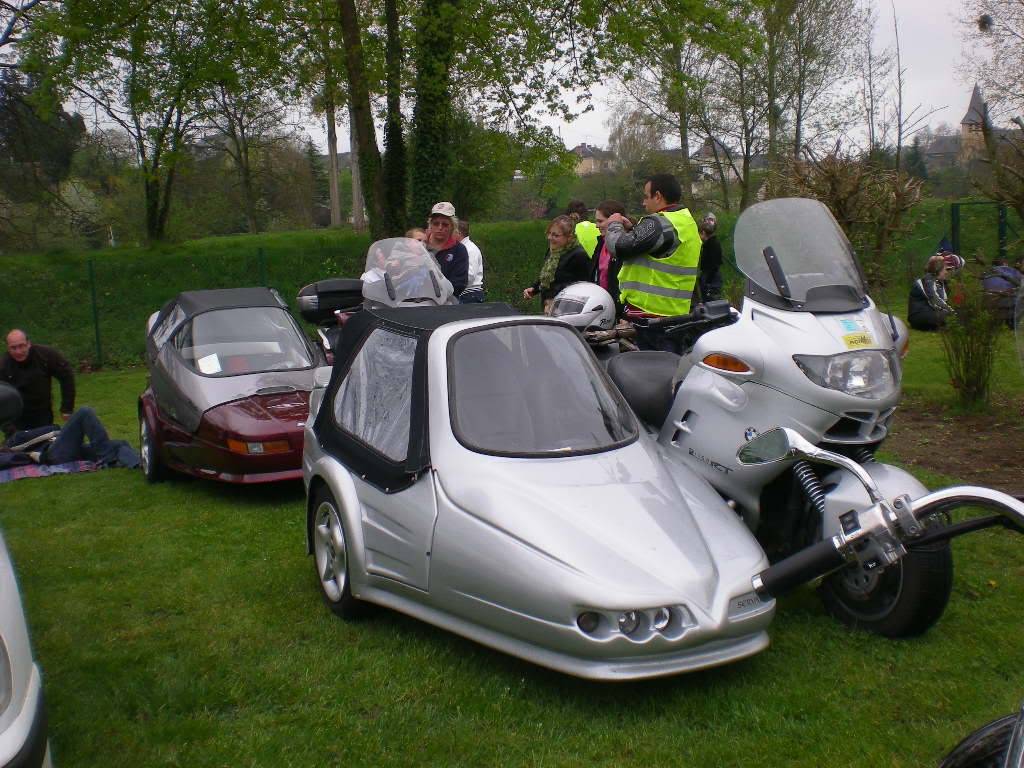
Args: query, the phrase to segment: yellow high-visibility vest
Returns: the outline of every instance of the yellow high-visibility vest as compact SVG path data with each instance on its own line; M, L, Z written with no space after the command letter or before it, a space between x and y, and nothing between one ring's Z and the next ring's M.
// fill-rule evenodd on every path
M592 222L585 220L577 223L575 227L575 235L577 240L584 249L589 257L593 258L597 243L598 238L600 233L596 225Z
M619 284L622 300L642 312L662 316L688 314L697 278L701 246L696 223L688 209L683 208L676 211L665 211L658 214L667 218L675 230L679 241L677 248L670 256L659 259L644 255L624 260L619 273Z

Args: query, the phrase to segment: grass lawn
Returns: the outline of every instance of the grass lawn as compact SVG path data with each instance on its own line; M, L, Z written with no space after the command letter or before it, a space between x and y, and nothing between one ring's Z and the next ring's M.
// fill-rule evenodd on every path
M957 569L952 602L940 623L923 638L896 642L846 630L827 617L811 589L781 599L769 650L749 660L706 672L632 684L594 684L549 672L385 610L355 624L339 621L322 605L304 544L302 484L247 489L184 479L147 487L140 472L114 470L0 485L0 521L16 564L50 705L52 742L57 766L279 766L348 765L711 766L934 765L967 731L1015 709L1024 695L1024 650L1018 641L1024 590L1024 542L1005 533L985 532L954 543ZM135 400L146 378L141 368L81 376L79 403L93 405L115 436L136 440ZM908 386L931 391L933 374L918 365L931 340L915 338L908 364Z

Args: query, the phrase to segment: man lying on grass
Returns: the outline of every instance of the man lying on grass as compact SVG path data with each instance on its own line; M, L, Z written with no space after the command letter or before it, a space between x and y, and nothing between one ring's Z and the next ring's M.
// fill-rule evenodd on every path
M62 428L54 425L12 433L0 448L0 469L33 463L53 465L77 461L90 461L102 467L137 468L140 463L139 455L126 441L110 439L102 423L91 408L83 407L73 413ZM21 397L15 388L0 382L0 424L8 431L8 426L16 420L21 410Z

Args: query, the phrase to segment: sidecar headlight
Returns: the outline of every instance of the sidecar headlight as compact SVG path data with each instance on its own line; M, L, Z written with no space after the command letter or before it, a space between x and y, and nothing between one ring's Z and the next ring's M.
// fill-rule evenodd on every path
M817 385L867 399L878 400L883 399L895 393L899 384L899 366L891 351L871 350L860 350L831 356L793 355L794 361L807 377Z

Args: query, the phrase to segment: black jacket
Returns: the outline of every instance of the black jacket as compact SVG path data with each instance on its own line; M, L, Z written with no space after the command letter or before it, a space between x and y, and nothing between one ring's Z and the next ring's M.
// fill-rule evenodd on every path
M699 265L699 275L698 282L702 302L721 298L722 286L721 266L723 257L721 244L716 235L712 235L702 243Z
M908 302L908 321L912 328L919 330L935 330L943 324L945 316L951 313L952 309L947 302L945 287L941 281L937 280L935 275L929 273L914 282L909 293Z
M18 429L29 429L54 424L52 404L52 379L57 378L60 383L61 393L60 412L69 414L74 411L75 393L74 373L68 361L56 350L42 345L32 344L26 361L19 363L7 354L0 361L0 380L8 382L20 392L24 404L22 414L15 424Z
M578 244L561 255L550 288L541 291L539 278L533 285L534 290L540 292L542 301L554 298L561 290L572 283L590 281L591 261L583 247Z
M468 252L460 241L436 252L434 256L443 274L451 283L456 297L460 296L467 287L469 271L469 261Z
M607 290L615 302L617 310L616 315L621 314L620 290L618 280L618 276L622 263L620 259L609 251L610 260L608 266L608 285ZM599 285L599 277L600 257L602 249L604 245L604 237L600 236L598 240L593 259L590 281Z

